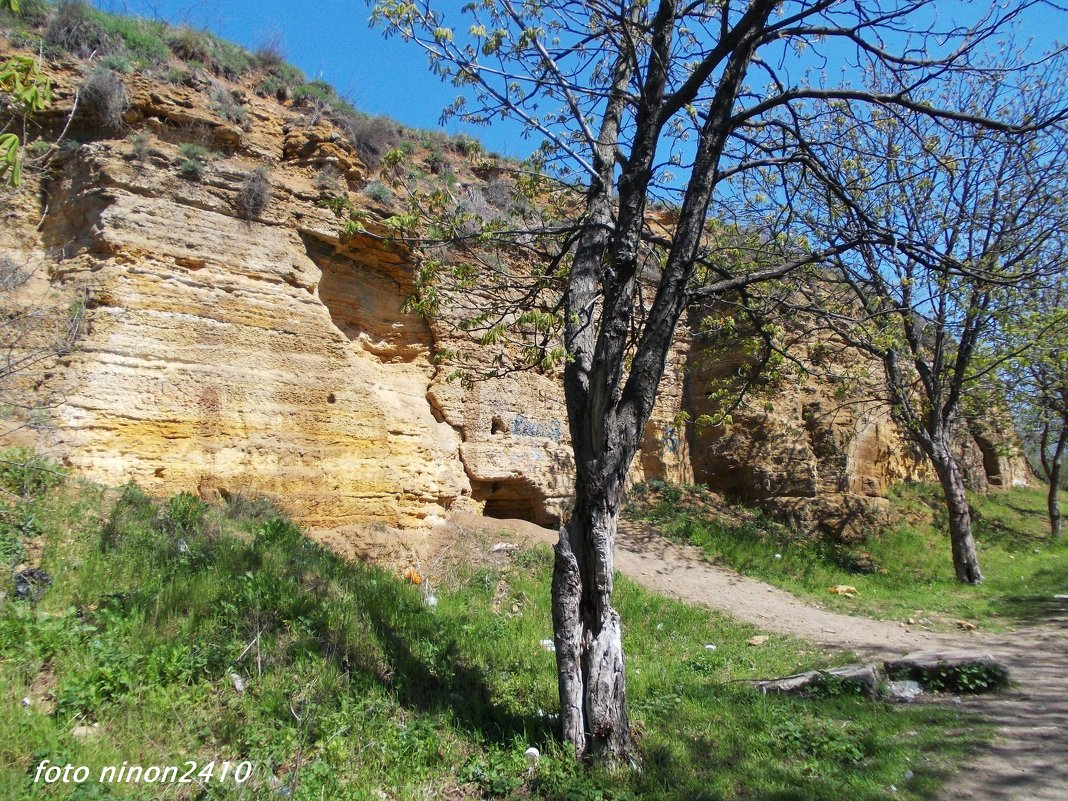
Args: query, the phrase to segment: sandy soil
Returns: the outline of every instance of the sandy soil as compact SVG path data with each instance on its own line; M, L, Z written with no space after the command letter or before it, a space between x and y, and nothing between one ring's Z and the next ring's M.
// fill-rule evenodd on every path
M648 526L625 522L620 528L616 549L616 569L653 591L725 612L767 631L795 635L820 644L851 649L867 660L921 650L944 649L979 651L992 654L1010 666L1013 688L997 695L960 698L962 708L979 713L996 725L996 740L965 772L948 780L939 801L970 799L988 801L1068 801L1068 603L1062 602L1041 624L1003 633L938 634L890 622L837 614L810 605L784 591L706 562L696 549L671 543ZM463 529L481 529L502 540L518 544L555 543L557 533L522 521L506 521L461 515L452 522Z

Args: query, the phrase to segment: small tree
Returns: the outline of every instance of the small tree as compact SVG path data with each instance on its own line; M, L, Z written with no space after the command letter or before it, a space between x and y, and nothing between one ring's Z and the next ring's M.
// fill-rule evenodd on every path
M1027 307L1033 287L1052 276L1063 275L1066 263L1059 244L1068 224L1064 201L1068 188L1063 171L1065 144L1061 129L1040 127L1010 137L969 120L948 120L910 111L872 109L847 101L813 124L806 143L813 171L785 189L795 213L793 235L815 239L856 239L863 230L869 233L864 245L833 257L820 282L801 289L805 309L842 340L878 359L883 367L893 415L930 460L945 496L955 572L960 582L982 582L962 471L954 446L954 432L963 425L964 400L969 388L995 373L1013 353L1005 349L1007 327ZM977 117L1011 114L1016 119L1044 119L1063 103L1064 74L1058 60L1025 77L1026 97L995 74L955 78L943 94L913 94L933 104L956 99L958 107Z
M1015 354L1004 370L1004 385L1010 388L1010 398L1026 444L1035 456L1040 470L1048 485L1047 503L1051 534L1055 538L1061 536L1062 522L1059 494L1064 482L1063 468L1068 455L1068 278L1062 275L1059 279L1034 290L1024 311L1008 329Z
M771 237L780 255L768 267L739 272L708 251L707 220L714 199L737 200L729 181L752 170L804 170L802 119L843 100L865 101L953 120L982 118L953 104L936 107L912 99L914 91L947 75L977 69L971 54L1036 3L1017 3L1006 11L995 7L966 25L941 25L931 2L840 3L829 0L781 3L770 0L707 2L572 2L568 0L477 2L465 6L463 27L454 26L429 0L379 0L372 18L387 31L425 47L434 72L465 92L448 111L476 124L508 116L545 141L536 160L552 178L574 189L570 219L551 227L532 277L522 288L514 272L501 270L473 278L471 269L430 272L423 286L439 297L448 290L438 279L449 272L462 292L480 284L501 286L509 309L559 282L561 294L545 301L538 315L503 313L486 329L486 341L495 342L515 325L546 347L558 327L564 351L563 383L576 476L573 512L560 531L553 576L553 613L563 734L579 754L618 760L630 752L620 618L611 606L616 526L627 473L653 405L677 325L698 274L707 279L704 294L709 297L792 271L858 245L869 232L827 243L825 248L788 247ZM862 72L879 67L895 75L899 83L887 92L858 89L815 69L823 58ZM651 221L647 211L655 198L668 199L671 212ZM985 123L1006 129L1016 122L1005 118ZM476 315L474 326L487 324L493 312Z

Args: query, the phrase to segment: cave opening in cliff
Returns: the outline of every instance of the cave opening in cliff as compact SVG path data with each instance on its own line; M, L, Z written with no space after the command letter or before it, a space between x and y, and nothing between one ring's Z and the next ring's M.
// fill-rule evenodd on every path
M559 525L559 516L547 511L544 497L525 477L505 480L480 482L472 481L474 500L484 501L484 516L500 519L520 519L543 526L552 527Z
M975 441L982 456L983 467L988 483L993 486L1004 486L1001 457L997 445L984 437L980 436L974 436Z

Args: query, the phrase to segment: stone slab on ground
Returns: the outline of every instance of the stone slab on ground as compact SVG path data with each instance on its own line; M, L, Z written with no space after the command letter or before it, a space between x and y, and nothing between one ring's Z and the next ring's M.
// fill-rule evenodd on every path
M882 675L874 664L854 664L826 670L816 670L777 679L754 682L754 686L767 694L788 694L797 695L818 694L822 692L854 692L870 697L876 696Z
M1009 671L1007 666L989 654L964 651L918 651L897 659L887 660L884 665L887 676L893 680L913 680L928 690L975 693L987 692L1008 686Z

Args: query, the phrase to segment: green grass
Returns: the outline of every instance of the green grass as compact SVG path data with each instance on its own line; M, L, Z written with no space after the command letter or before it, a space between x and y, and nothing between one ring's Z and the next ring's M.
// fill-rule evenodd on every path
M556 695L553 656L537 644L551 636L548 591L552 558L548 548L519 553L501 562L451 566L436 587L437 606L425 602L428 591L373 567L346 562L311 542L266 504L246 501L211 510L187 494L156 503L131 484L117 495L92 486L48 482L7 503L30 510L37 523L22 546L55 579L36 605L7 596L0 603L0 792L8 798L192 798L395 799L515 797L549 799L929 799L950 764L961 763L986 733L957 708L892 706L851 696L798 700L762 696L739 681L832 664L845 659L780 635L758 649L745 644L753 628L648 592L620 578L616 597L625 625L631 711L640 748L642 771L582 771L555 738ZM181 765L186 760L249 760L255 768L243 790L214 783L203 796L194 784L163 791L142 785L31 786L35 767L42 761L88 766L93 777L106 765ZM529 772L521 752L533 744L544 754L536 769ZM96 725L92 737L73 736L74 727ZM230 674L246 685L239 693Z
M994 629L1040 619L1054 604L1053 595L1068 592L1068 541L1053 542L1048 534L1044 490L1023 488L968 495L975 512L974 529L985 582L978 586L961 585L954 577L942 498L938 486L900 485L891 494L891 523L862 542L846 546L806 537L756 511L737 507L727 514L713 510L700 489L662 486L639 490L632 516L644 518L671 537L699 546L710 560L777 585L838 612L905 621L909 620L938 629L953 625L958 618ZM850 585L859 591L853 599L828 592L834 585Z

